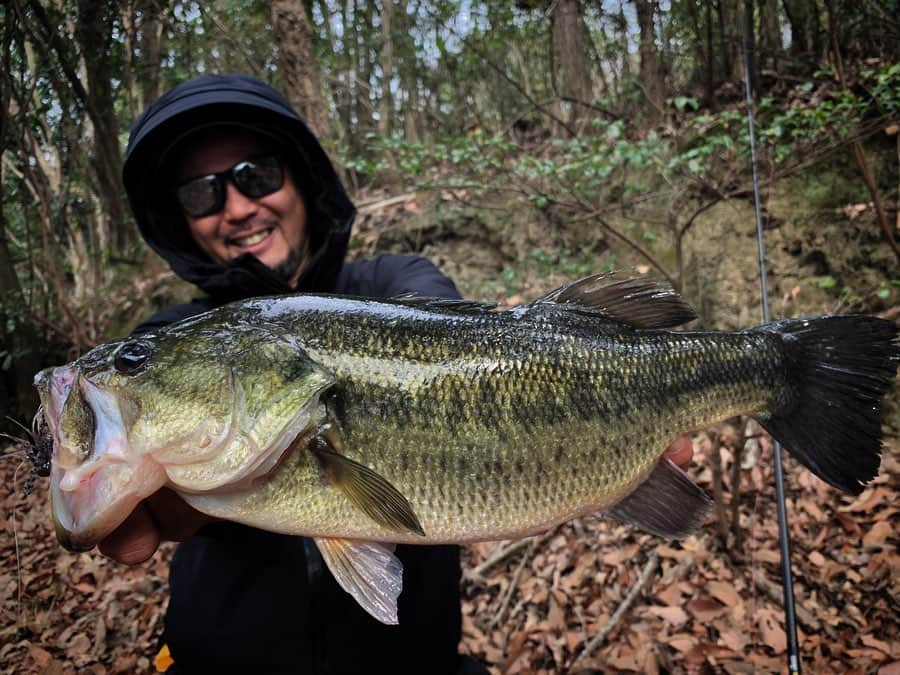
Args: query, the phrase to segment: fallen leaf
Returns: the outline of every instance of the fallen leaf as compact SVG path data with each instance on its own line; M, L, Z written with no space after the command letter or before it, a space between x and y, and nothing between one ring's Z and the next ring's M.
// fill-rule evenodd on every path
M730 607L735 607L741 603L741 598L733 584L716 580L711 580L704 585L704 589L712 596L720 601L724 604Z
M865 645L879 650L891 656L891 647L886 642L879 640L873 636L869 635L863 635L861 638L861 642Z
M719 640L727 647L733 651L738 653L742 652L747 642L747 637L734 630L723 630L725 631L720 631Z
M863 661L874 661L879 662L884 660L889 657L879 649L866 648L864 649L849 649L846 651L847 655L852 657L856 660Z
M547 630L560 635L566 627L565 613L555 596L550 596L549 609L547 620Z
M617 566L627 560L631 560L637 553L640 547L636 544L622 547L613 550L601 557L604 564L612 566Z
M33 659L37 669L42 670L46 668L53 660L52 655L47 651L39 647L34 646L29 652L29 656Z
M882 520L875 523L863 537L863 545L870 546L883 543L887 541L888 537L896 535L896 529L891 523L886 520Z
M731 612L731 608L723 605L714 599L700 597L689 600L686 604L686 609L700 622L707 623L724 614Z
M844 512L870 512L870 509L876 505L880 500L878 496L878 491L871 487L866 489L850 504L839 508L838 510Z
M808 558L813 564L819 567L824 566L827 562L826 558L818 551L813 551L809 554Z
M627 646L621 648L617 653L607 658L606 662L609 667L618 671L639 671L639 664L637 660L635 651Z
M663 607L653 606L648 608L649 612L664 619L666 621L676 626L682 625L687 622L689 618L687 614L682 608L675 606Z
M666 605L676 605L681 603L682 593L679 584L670 584L670 585L656 593L654 597L662 602Z
M772 549L763 549L755 552L755 557L759 562L763 562L776 564L780 563L781 558L779 551Z
M174 662L169 649L168 645L164 644L157 654L154 660L154 666L157 672L164 672L168 670Z
M660 557L673 559L679 562L690 557L690 553L686 551L673 548L665 545L662 545L657 548L657 552Z
M782 654L786 649L786 635L783 628L773 614L771 610L764 609L757 612L757 621L764 644L768 646L777 654Z
M688 635L677 635L667 641L667 643L672 647L678 651L684 653L688 652L696 646L698 640Z

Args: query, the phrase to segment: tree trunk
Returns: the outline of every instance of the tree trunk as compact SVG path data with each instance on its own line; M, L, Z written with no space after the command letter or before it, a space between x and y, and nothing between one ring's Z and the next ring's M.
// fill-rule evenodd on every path
M759 35L757 55L757 65L760 70L770 68L778 70L778 61L782 53L783 48L777 0L758 0L760 22L759 27Z
M393 16L394 6L392 0L382 0L381 23L382 40L380 65L382 73L379 112L379 133L386 137L391 135L393 126L394 105L393 101L392 84L394 65Z
M791 42L790 55L805 65L810 66L816 63L821 52L821 35L819 15L816 0L782 0L790 24L791 34Z
M649 127L655 127L664 116L664 87L656 40L654 15L657 9L657 3L653 0L635 0L635 4L640 32L640 42L639 46L640 60L640 73L639 78L645 99L644 117Z
M718 0L717 6L718 8L719 28L721 44L719 57L722 66L720 74L723 80L742 80L741 37L740 33L741 11L738 0Z
M705 2L706 16L706 39L705 43L706 59L706 77L705 81L707 98L707 103L714 112L718 109L718 102L715 96L716 79L714 42L713 29L712 2Z
M590 117L590 105L593 100L591 76L586 54L584 23L577 0L559 0L553 5L552 22L552 39L554 63L555 87L557 95L565 104L562 108L561 113L568 107L568 115L564 114L560 116L567 120L570 127L577 129Z
M141 14L140 27L140 37L141 65L139 71L142 100L142 109L159 97L160 93L160 71L165 25L164 17L168 8L168 0L138 0L135 7Z
M758 90L759 76L759 67L756 46L756 34L754 18L754 0L744 0L744 13L743 24L746 38L748 67L750 78L751 90L755 92ZM743 55L743 48L740 53ZM740 62L743 64L743 57Z
M331 140L326 107L324 103L320 69L314 46L311 26L301 0L273 0L270 4L270 13L274 36L278 51L279 70L287 98L304 119L315 134L325 143Z
M403 118L405 139L410 142L420 142L424 134L424 125L420 114L421 110L420 99L417 58L414 41L412 35L406 0L397 0L394 14L395 24L395 34L402 37L395 45L400 86L403 93Z
M371 47L372 13L372 2L354 2L354 18L355 38L357 43L356 80L355 114L357 126L356 132L360 137L364 137L375 128L374 121L371 88L373 65L374 60Z
M121 157L118 139L112 78L112 63L108 56L113 34L113 25L117 10L114 2L99 2L95 0L79 0L75 36L84 60L87 77L87 107L93 126L93 151L91 162L97 181L97 193L108 221L109 238L100 232L99 242L108 241L110 248L120 255L126 253L135 242L135 229L127 216L121 183Z

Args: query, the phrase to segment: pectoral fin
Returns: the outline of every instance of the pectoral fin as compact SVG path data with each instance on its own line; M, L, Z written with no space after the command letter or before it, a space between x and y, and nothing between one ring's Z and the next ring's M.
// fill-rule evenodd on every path
M402 562L392 553L393 546L373 542L331 538L315 538L316 543L326 564L340 586L353 597L365 610L382 623L393 625L398 623L397 601L402 588Z
M662 536L681 539L702 525L712 503L708 495L679 468L667 459L663 458L657 464L647 479L628 495L605 512L619 520L635 525L648 532Z
M409 501L383 477L371 469L336 452L333 445L326 436L320 435L313 441L312 450L323 464L329 481L344 493L352 503L379 524L396 531L410 531L425 537L425 533Z

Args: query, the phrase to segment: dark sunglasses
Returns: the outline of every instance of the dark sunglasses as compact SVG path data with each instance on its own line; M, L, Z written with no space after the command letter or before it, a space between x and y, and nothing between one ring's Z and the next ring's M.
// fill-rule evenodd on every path
M249 198L259 198L281 189L284 183L284 172L281 159L277 156L265 156L240 162L222 172L192 178L176 187L176 196L180 205L186 214L195 218L207 216L222 210L225 204L226 194L225 180L229 180L243 195Z

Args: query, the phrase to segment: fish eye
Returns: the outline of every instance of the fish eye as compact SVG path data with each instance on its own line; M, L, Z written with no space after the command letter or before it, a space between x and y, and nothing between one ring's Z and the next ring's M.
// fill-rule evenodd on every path
M152 351L152 346L148 343L144 341L134 341L123 344L116 352L114 359L114 367L119 373L127 375L133 375L139 373L144 367L148 361Z

